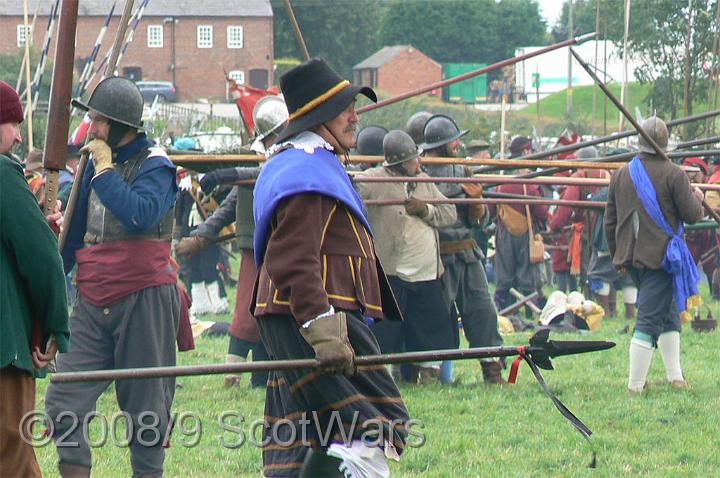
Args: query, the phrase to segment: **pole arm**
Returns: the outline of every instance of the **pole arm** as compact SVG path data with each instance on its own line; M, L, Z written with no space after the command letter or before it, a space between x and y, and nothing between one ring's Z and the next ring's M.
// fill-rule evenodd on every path
M44 202L44 215L52 214L56 203L59 186L59 172L65 169L67 158L67 138L69 126L70 108L75 47L75 35L77 23L79 0L67 0L62 2L50 97L48 120L43 157L43 166L46 172L46 182Z
M543 369L553 369L549 359L557 356L568 355L606 350L615 346L615 342L601 341L556 341L548 339L548 329L535 334L530 340L530 346L506 346L441 350L360 356L355 357L355 366L368 366L384 364L450 360L460 360L482 358L516 356L522 352L530 357ZM316 359L306 359L274 360L233 364L209 364L189 366L176 366L56 373L51 375L51 382L73 382L186 376L296 369L317 367L318 363Z
M357 109L356 112L360 114L398 102L455 83L525 60L563 47L581 43L596 37L596 31L545 47L536 51L510 58L476 70L459 75L455 77L435 82L420 88L406 92L390 98Z
M589 66L572 47L570 49L571 53L579 63L591 77L594 81L622 113L625 118L636 128L638 132L652 147L659 156L665 160L670 161L666 153L642 127L633 117L629 112L617 99L607 87L595 74ZM704 208L713 219L720 224L720 216L703 198L701 202Z
M68 201L65 211L64 226L59 238L58 243L59 250L62 251L67 240L67 236L72 222L83 179L84 174L89 158L87 153L83 153L79 162ZM125 6L111 52L110 59L105 70L105 74L114 72L121 45L125 36L134 1L135 0L127 0ZM73 32L72 38L76 37ZM68 108L70 104L68 101Z

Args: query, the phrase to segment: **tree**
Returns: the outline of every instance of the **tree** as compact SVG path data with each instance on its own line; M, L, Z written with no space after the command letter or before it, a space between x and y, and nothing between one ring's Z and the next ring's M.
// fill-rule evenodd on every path
M631 5L630 26L628 38L631 55L642 60L633 73L640 83L650 83L652 87L645 101L651 111L656 111L658 115L671 119L683 113L685 70L686 57L690 59L688 79L689 87L689 115L693 112L693 99L705 98L709 82L707 74L701 66L711 55L713 35L720 27L714 20L718 0L693 0L692 16L686 1L666 0L633 0ZM605 7L608 11L608 38L618 43L622 41L624 26L624 0L600 0L601 30L603 29ZM575 0L574 13L574 25L591 25L594 30L596 0ZM690 52L686 55L685 46L689 18L691 22ZM555 29L567 24L568 6L566 1L560 23Z
M380 38L383 45L411 44L439 62L468 62L491 63L513 56L516 47L545 44L545 24L540 15L536 0L505 0L499 3L494 0L392 0L388 5L380 27Z
M311 57L322 57L343 76L350 77L352 73L352 67L377 50L380 46L377 35L383 4L380 0L335 0L331 1L319 0L293 0L292 6ZM274 14L274 29L275 57L292 57L305 60L283 1L279 0L271 0Z

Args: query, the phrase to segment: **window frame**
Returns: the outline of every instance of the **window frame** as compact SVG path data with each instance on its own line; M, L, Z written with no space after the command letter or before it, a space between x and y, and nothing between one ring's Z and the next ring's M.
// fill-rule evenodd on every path
M226 43L228 49L242 49L244 46L244 29L242 25L228 25L226 31L227 39ZM230 31L239 32L239 43L237 40L237 33L235 38L236 42L231 44L231 38L233 38Z
M162 24L152 24L147 26L147 48L164 48L164 28ZM159 41L158 43L157 38L153 38L151 31L159 32ZM154 42L150 41L154 39Z
M16 25L16 41L17 47L24 47L29 35L31 38L31 44L32 42L32 25L28 25L26 29L24 23ZM22 42L21 39L21 34L22 36Z
M196 30L197 34L196 41L197 48L202 49L209 49L213 48L214 41L213 37L214 33L213 25L198 25ZM201 31L206 28L209 33L209 43L201 43Z

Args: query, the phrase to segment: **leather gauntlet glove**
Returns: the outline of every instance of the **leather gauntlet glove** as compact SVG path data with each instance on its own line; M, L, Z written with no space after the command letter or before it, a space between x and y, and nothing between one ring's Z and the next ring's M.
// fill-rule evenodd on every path
M175 248L175 255L186 260L191 258L208 245L209 241L207 238L200 236L190 236L179 241Z
M81 149L81 153L91 153L96 176L106 170L113 169L112 157L112 153L111 149L107 143L100 139L94 139Z
M314 349L316 358L319 362L319 371L329 374L340 373L351 376L355 373L354 356L354 351L349 342L347 329L346 316L345 312L336 312L335 314L313 320L308 327L301 326L299 330L302 336Z
M419 199L414 197L410 197L405 203L405 209L407 214L415 216L422 218L429 214L429 208L427 203Z
M462 183L461 186L464 191L469 198L481 198L483 193L483 188L481 184L477 183ZM486 209L484 204L472 204L469 208L469 212L471 219L479 221L485 216Z

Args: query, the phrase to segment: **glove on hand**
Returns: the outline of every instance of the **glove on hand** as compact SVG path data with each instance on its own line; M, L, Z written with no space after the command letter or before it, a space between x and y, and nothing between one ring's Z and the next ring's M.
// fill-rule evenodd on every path
M107 143L100 139L94 139L81 149L81 153L92 154L92 159L94 166L96 176L102 172L114 168L112 161L112 153L111 149Z
M190 236L192 237L182 238L174 248L176 256L186 260L191 258L208 245L209 241L207 238L200 236Z
M405 205L406 214L416 216L422 218L429 214L429 208L427 203L415 197L411 197L406 200Z
M204 175L199 181L202 189L205 193L209 193L216 187L221 184L233 183L240 179L237 169L233 167L234 168L226 168L212 171Z
M477 183L461 183L461 186L469 198L481 198L483 193L483 188L481 184Z
M349 342L347 329L346 316L345 312L336 312L335 314L313 320L308 327L301 326L299 330L302 336L314 349L316 358L319 362L319 371L329 374L340 373L352 376L355 372L354 358L355 354Z

